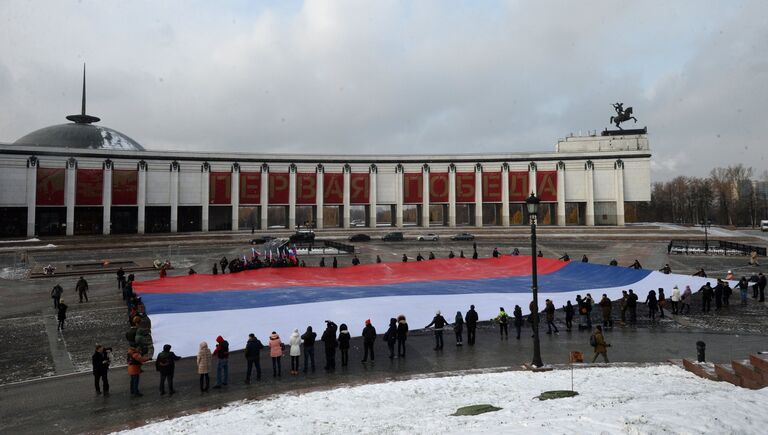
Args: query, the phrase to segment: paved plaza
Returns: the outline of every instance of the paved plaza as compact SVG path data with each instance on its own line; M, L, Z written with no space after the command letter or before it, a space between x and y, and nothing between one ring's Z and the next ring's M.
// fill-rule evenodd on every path
M322 370L322 352L317 352L319 369L315 374L288 376L289 359L284 357L282 378L273 380L267 356L262 354L263 381L244 386L245 362L241 352L232 352L229 387L201 396L192 358L178 362L175 384L179 393L171 398L158 395L158 375L151 366L146 368L141 382L144 398L130 399L124 359L127 319L113 273L85 275L90 284L89 303L78 304L74 286L78 276L16 280L0 278L0 362L5 369L0 374L0 432L38 432L43 427L64 432L105 431L139 425L148 420L213 408L235 400L263 398L276 393L303 391L467 370L513 368L530 361L533 348L529 330L524 330L521 340L499 341L497 330L489 323L482 324L476 346L452 347L450 333L446 334L446 349L435 353L431 331L415 331L408 343L408 358L390 361L381 337L376 343L377 361L364 365L360 363L362 344L353 338L349 366L329 375ZM768 307L751 299L746 307L733 305L717 314L700 314L697 295L690 316L669 316L654 326L646 322L643 307L638 308L638 327L615 327L606 333L611 361L631 363L663 362L669 359L695 356L695 341L706 341L708 361L723 362L768 348ZM0 267L6 275L20 264L14 261L22 250L37 265L130 261L142 263L169 258L176 267L169 275L185 274L191 266L199 273L209 273L213 263L225 255L229 258L249 253L251 233L220 233L154 237L66 238L0 245ZM666 226L580 229L540 228L538 245L546 257L559 257L566 252L577 262L585 253L593 263L607 264L614 257L625 267L637 258L646 269L658 269L668 262L675 273L690 274L702 266L711 277L723 277L728 270L747 276L762 269L748 266L746 256L715 257L667 255L667 244L671 238L698 238L704 235L697 229ZM403 253L414 259L418 253L445 258L451 250L471 256L472 242L451 242L448 237L457 231L446 229L430 229L441 236L438 242L415 242L415 236L427 232L419 229L405 230L407 241L394 243L376 241L355 244L362 263L371 263L378 255L386 262L400 261ZM560 335L542 335L542 357L547 364L567 363L569 351L580 351L590 356L588 331L564 331L562 312L557 313ZM491 229L474 230L479 256L488 257L495 246L506 255L516 246L524 255L530 252L527 228ZM95 342L115 348L115 366L110 370L111 398L95 397L89 363ZM49 291L56 282L62 284L69 309L66 330L58 335ZM765 236L752 230L716 230L715 238L765 245ZM355 231L326 231L317 237L342 240ZM478 307L481 321L495 316L497 307ZM137 280L157 278L157 271L136 272ZM351 255L337 255L340 266L350 267ZM320 255L303 256L308 266L317 266ZM244 326L243 335L253 332L265 343L267 331L250 331ZM351 330L362 329L362 318L359 325L350 325ZM387 325L375 325L381 335ZM638 291L642 303L646 291ZM215 337L200 337L211 343ZM361 230L373 236L380 233Z

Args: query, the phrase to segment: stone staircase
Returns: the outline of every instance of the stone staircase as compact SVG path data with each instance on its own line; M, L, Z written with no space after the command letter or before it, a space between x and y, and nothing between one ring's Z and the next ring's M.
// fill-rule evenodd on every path
M671 363L681 365L684 369L693 373L702 378L714 381L720 381L727 382L740 387L752 389L760 389L768 386L768 354L751 354L748 359L738 360L732 360L730 364L700 363L689 359L677 360L670 360Z

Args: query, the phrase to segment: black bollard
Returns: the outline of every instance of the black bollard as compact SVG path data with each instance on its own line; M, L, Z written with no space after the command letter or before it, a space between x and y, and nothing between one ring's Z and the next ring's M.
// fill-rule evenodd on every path
M700 362L705 362L705 352L706 346L705 342L701 341L697 341L696 343L697 355L697 361Z

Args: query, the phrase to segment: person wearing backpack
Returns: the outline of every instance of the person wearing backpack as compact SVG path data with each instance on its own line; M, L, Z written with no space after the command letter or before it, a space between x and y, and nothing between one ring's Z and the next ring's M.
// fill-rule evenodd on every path
M505 311L503 307L500 307L500 311L498 315L495 319L499 323L500 329L500 337L502 340L506 337L508 340L508 324L509 316Z
M594 349L594 355L592 361L593 364L601 354L605 363L609 362L607 355L607 347L610 347L610 344L607 344L603 335L602 326L597 325L594 333L590 337L590 344Z
M155 363L156 369L160 374L160 394L164 396L166 379L168 384L169 394L172 395L176 392L173 387L173 379L175 367L175 361L182 359L171 351L171 345L165 344L163 347L163 351L158 355Z
M261 379L260 352L265 346L256 337L252 332L249 336L245 349L245 357L247 361L247 370L245 383L250 384L252 369L255 365L256 371L256 379L257 381Z
M213 356L217 357L217 376L216 383L213 388L218 389L223 385L226 386L228 383L228 368L229 344L222 336L218 336L216 340L217 344L213 353Z

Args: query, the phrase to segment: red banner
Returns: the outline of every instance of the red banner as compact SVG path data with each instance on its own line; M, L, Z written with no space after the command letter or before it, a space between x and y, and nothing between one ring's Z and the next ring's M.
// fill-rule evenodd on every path
M403 204L421 204L423 201L423 178L422 173L403 173Z
M370 179L368 173L350 173L350 204L369 204L370 198L369 194L370 190Z
M103 170L99 169L77 169L76 188L76 192L75 205L102 205L103 175Z
M525 202L530 193L529 188L529 171L523 171L515 172L509 171L509 202Z
M537 195L541 201L549 202L553 202L557 201L557 171L537 171L536 175L537 185Z
M241 172L239 180L239 201L241 205L249 205L260 204L261 192L261 172Z
M209 179L209 204L215 204L220 205L227 204L231 204L231 172L210 172Z
M465 173L456 173L456 203L464 203L475 202L475 179L476 175L475 172L469 172Z
M138 170L125 170L113 169L112 174L112 205L137 205L138 176Z
M290 179L288 173L269 173L268 180L269 195L268 198L268 204L273 205L273 204L286 205L289 203L289 187Z
M323 202L327 205L336 205L343 204L343 174L339 173L325 173L323 183L324 192L323 196L324 196Z
M449 200L449 178L448 173L430 173L429 180L430 203L447 203Z
M302 205L311 205L316 203L317 182L316 173L297 173L296 178L296 203Z
M482 198L483 202L502 202L502 172L482 172Z
M65 197L65 168L42 168L38 167L36 178L36 205L64 205Z

